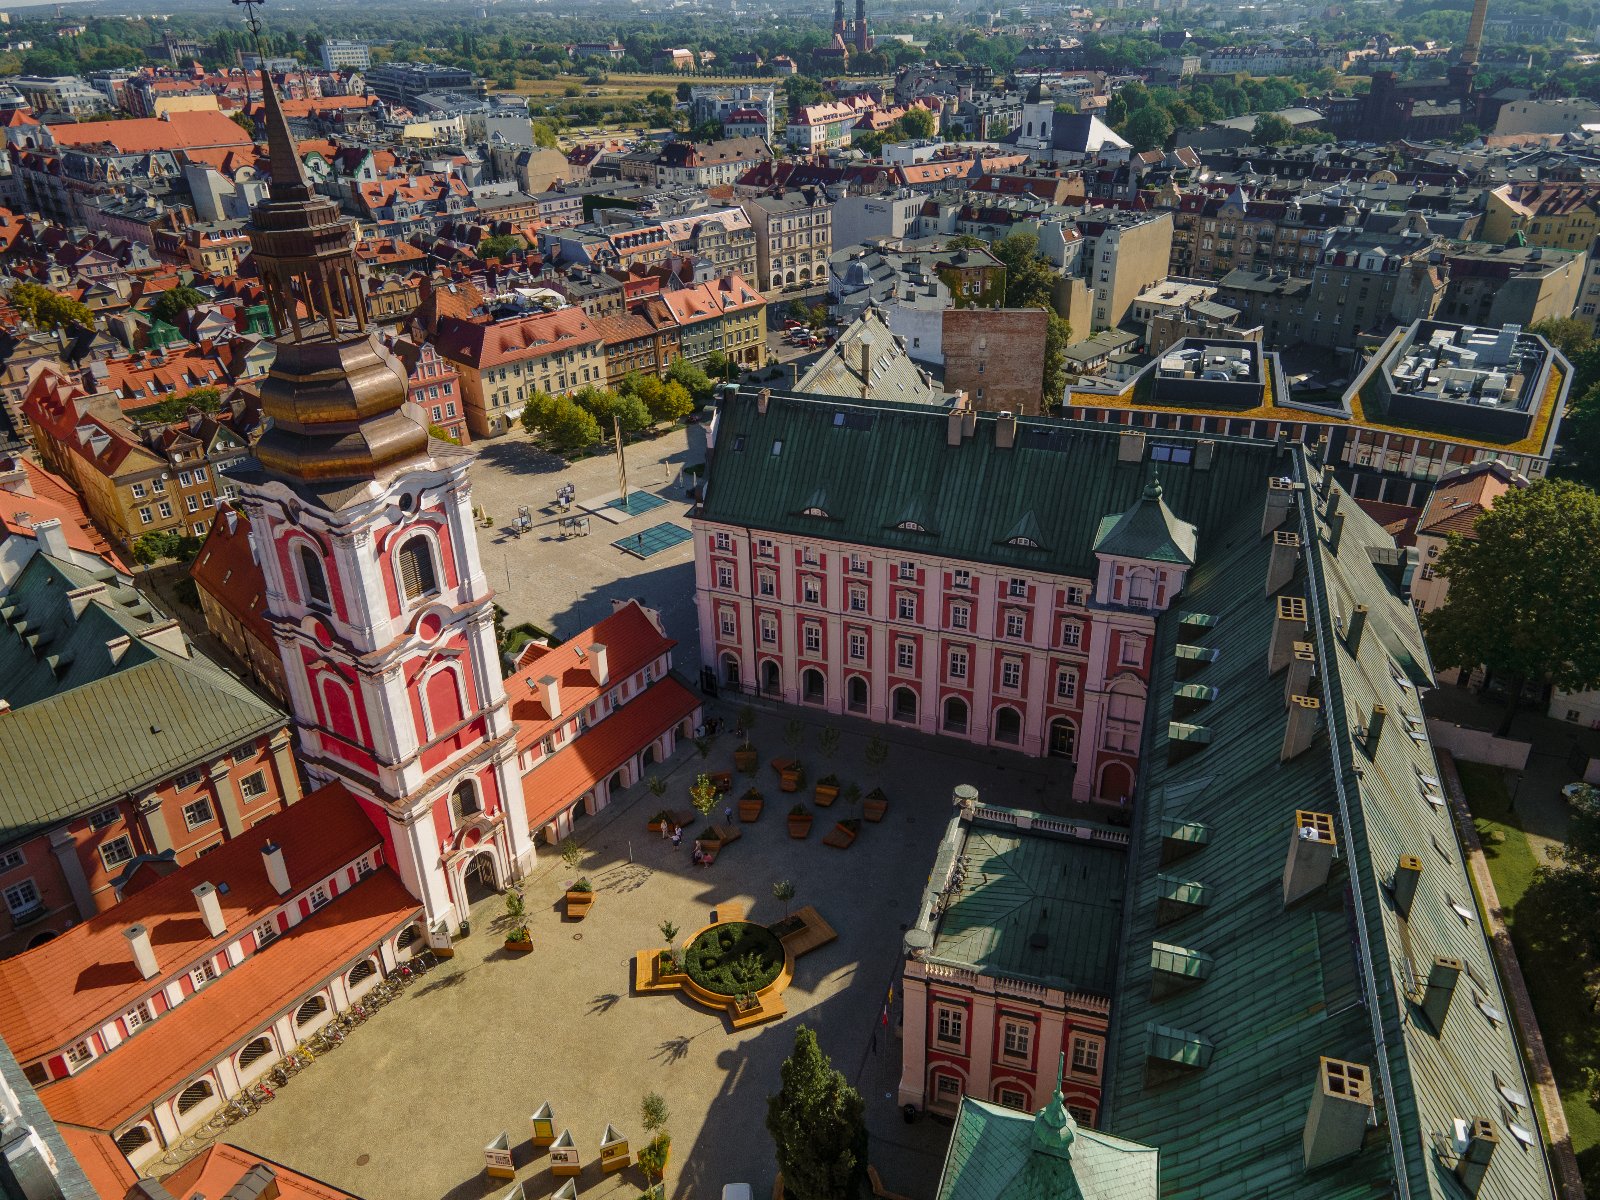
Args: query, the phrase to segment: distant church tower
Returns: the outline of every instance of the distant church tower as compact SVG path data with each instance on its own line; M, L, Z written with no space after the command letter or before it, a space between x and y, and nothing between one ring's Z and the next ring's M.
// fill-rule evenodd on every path
M263 70L262 83L270 157L271 191L254 210L250 243L277 330L276 359L261 394L270 426L257 447L258 466L233 473L250 519L251 542L266 579L268 617L284 660L303 764L318 785L338 781L359 797L386 841L387 858L425 907L431 922L453 925L467 912L467 868L490 849L498 887L521 875L533 858L515 752L515 735L499 667L490 591L479 560L467 472L471 453L434 439L406 410L407 372L367 326L351 227L334 202L311 191L273 85Z

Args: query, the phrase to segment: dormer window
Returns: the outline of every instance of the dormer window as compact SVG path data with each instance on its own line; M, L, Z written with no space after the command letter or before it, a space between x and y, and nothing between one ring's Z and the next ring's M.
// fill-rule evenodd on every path
M900 522L896 527L897 530L920 533L926 533L927 531L924 526L914 521L907 521Z
M820 507L813 505L803 509L801 515L826 519L829 514Z
M1023 536L1017 536L1008 539L1008 545L1024 548L1039 548L1039 543L1030 538Z

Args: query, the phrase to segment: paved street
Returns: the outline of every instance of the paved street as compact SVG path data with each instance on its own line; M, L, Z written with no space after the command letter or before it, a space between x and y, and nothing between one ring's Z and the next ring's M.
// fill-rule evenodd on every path
M971 782L992 802L1048 809L1058 783L1045 765L995 751L974 762L946 753L935 740L899 734L883 773L891 811L844 852L819 844L840 808L822 809L807 841L789 839L783 818L796 797L780 794L772 770L763 764L754 782L766 793L767 810L709 869L691 868L688 844L677 850L644 829L649 816L665 804L684 807L696 772L731 768L733 737L717 737L706 761L689 746L662 769L670 790L659 800L641 783L577 828L598 900L582 925L563 920L559 897L575 873L548 853L525 883L535 948L529 956L508 956L492 928L499 902L485 901L453 962L429 974L280 1092L267 1108L229 1131L230 1141L381 1200L466 1200L506 1192L483 1178L481 1148L503 1130L509 1131L528 1196L547 1196L556 1186L528 1143L528 1114L548 1099L584 1154L583 1194L636 1196L643 1182L636 1169L603 1178L595 1165L599 1136L609 1121L641 1144L637 1102L645 1090L661 1091L672 1110L671 1196L713 1200L727 1181L751 1182L758 1197L768 1194L775 1174L764 1105L801 1022L818 1030L823 1047L866 1097L873 1140L872 1159L890 1188L916 1197L931 1194L949 1130L929 1117L907 1126L893 1098L899 1069L896 1010L883 1026L880 1009L900 962L902 930L914 916L956 783ZM723 901L743 903L754 920L774 921L783 914L770 886L784 877L797 884L796 905L813 904L840 933L837 941L804 957L785 996L789 1017L742 1033L679 995L631 995L631 954L659 942L656 924L665 917L691 932ZM870 782L859 763L870 729L855 721L835 721L845 734L831 763L820 757L817 723L809 723L798 753L816 775L832 769L847 781ZM763 763L789 751L782 732L792 712L769 708L755 722Z

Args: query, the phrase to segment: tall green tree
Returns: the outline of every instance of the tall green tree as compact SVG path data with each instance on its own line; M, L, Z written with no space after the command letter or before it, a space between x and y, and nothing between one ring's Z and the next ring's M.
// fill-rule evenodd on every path
M711 396L713 381L702 368L686 359L680 358L672 363L667 372L666 377L668 381L680 384L696 401L703 402Z
M1120 131L1138 152L1162 148L1174 130L1175 126L1172 116L1164 109L1153 104L1148 104L1129 114Z
M1568 692L1600 687L1600 590L1593 585L1600 576L1600 495L1575 483L1553 479L1504 493L1475 524L1475 541L1453 536L1435 568L1450 583L1446 605L1424 615L1423 626L1435 665L1470 670L1481 664L1503 682L1509 699L1499 735L1509 733L1524 683L1546 681Z
M33 282L25 281L14 285L9 294L10 303L22 316L40 329L53 330L69 323L89 328L94 327L94 316L91 310L80 302Z
M154 319L170 324L175 324L185 313L205 302L205 296L195 288L185 285L170 289L159 296L151 305L150 314Z
M1274 113L1266 113L1258 116L1252 134L1253 143L1260 146L1270 146L1293 142L1295 133L1293 126L1284 118Z
M1006 268L1005 308L1050 308L1057 275L1049 260L1039 253L1037 235L1026 231L1019 231L993 242L990 249Z
M554 397L542 392L536 392L528 401L520 418L525 429L557 451L569 451L585 448L601 441L601 430L596 418L567 396Z
M1071 330L1067 321L1055 313L1050 311L1042 365L1042 412L1049 413L1063 404L1067 376L1064 350L1071 342Z
M822 1052L813 1032L802 1024L797 1031L793 1051L781 1066L781 1090L768 1099L767 1128L772 1138L786 1193L795 1200L855 1200L864 1193L867 1164L867 1135L862 1098Z

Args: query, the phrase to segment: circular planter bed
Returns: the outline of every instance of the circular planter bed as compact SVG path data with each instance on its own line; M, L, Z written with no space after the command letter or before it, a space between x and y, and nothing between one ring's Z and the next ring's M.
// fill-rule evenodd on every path
M706 991L723 996L753 993L771 983L783 971L785 956L780 940L763 926L747 922L726 922L707 928L692 942L685 956L685 969L690 978Z

